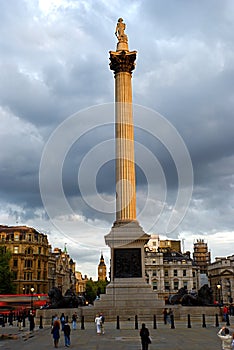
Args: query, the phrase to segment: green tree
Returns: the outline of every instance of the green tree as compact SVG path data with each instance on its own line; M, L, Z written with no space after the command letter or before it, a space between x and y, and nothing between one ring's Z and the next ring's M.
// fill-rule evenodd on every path
M93 281L91 278L86 284L86 289L85 296L89 303L93 303L97 296L100 296L100 294L105 294L106 286L109 283L106 281Z
M4 247L6 246L0 246L0 294L14 294L16 290L15 286L13 283L13 274L10 270L10 266L11 252Z

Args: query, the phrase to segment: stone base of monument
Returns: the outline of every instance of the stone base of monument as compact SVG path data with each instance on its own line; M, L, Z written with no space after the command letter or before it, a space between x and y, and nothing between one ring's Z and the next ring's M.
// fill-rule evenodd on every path
M107 286L106 290L106 294L102 294L100 297L100 300L96 300L93 307L86 308L82 307L82 313L86 321L90 321L97 313L102 312L106 317L110 321L115 321L118 315L122 321L133 319L136 315L142 319L152 317L156 313L156 309L162 310L165 306L164 301L158 300L155 293L153 292L151 287L145 283L138 283L136 278L135 281L131 281L131 283L124 283L124 282L116 284L112 283Z
M115 222L109 234L105 236L106 243L111 249L111 282L106 289L106 294L102 294L100 300L95 301L93 309L82 308L83 314L87 320L94 317L95 313L102 312L106 315L109 320L116 320L117 315L126 320L135 316L144 317L148 315L154 315L156 309L163 309L165 305L164 301L158 299L157 294L153 291L151 286L146 283L145 278L145 263L144 246L150 236L144 232L142 228L136 220L132 221L121 221Z

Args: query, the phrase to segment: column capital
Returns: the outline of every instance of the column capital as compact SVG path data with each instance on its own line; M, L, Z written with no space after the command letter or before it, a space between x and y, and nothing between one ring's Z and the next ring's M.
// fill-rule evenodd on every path
M135 68L135 63L137 51L126 51L122 50L124 51L110 51L110 69L114 71L115 74L122 72L126 72L131 74L132 72Z

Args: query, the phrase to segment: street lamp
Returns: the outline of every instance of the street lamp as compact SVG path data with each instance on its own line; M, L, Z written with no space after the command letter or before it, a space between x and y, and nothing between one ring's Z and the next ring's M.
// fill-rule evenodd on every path
M217 285L218 292L218 296L219 306L221 302L221 285L219 282Z
M31 308L33 311L33 297L34 289L32 286L30 290L31 292Z

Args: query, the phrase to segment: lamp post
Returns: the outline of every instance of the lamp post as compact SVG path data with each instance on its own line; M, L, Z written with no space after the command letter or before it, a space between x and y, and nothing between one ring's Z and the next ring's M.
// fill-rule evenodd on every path
M219 306L221 302L221 285L219 281L217 285L218 292L218 296Z
M34 289L32 286L30 290L31 292L31 308L33 311L33 297Z

